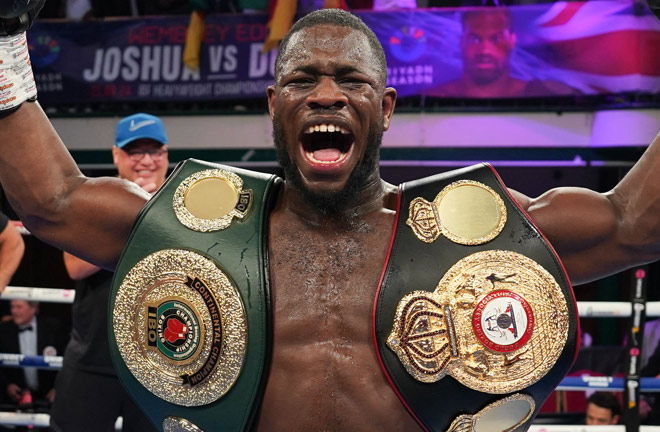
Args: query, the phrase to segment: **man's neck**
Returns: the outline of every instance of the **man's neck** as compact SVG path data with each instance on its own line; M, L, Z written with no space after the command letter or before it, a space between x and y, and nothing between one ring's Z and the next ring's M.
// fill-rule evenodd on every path
M304 197L296 188L286 182L278 206L283 211L291 214L310 226L333 230L340 228L349 230L355 225L366 219L371 215L381 211L388 206L389 196L397 191L395 187L386 183L379 178L361 189L360 195L351 203L347 203L346 207L338 212L326 212L308 201Z
M507 72L496 80L486 84L481 83L477 83L466 78L463 83L465 87L465 93L473 96L486 97L491 97L506 96L519 93L523 90L519 86L523 84L523 82L511 77Z

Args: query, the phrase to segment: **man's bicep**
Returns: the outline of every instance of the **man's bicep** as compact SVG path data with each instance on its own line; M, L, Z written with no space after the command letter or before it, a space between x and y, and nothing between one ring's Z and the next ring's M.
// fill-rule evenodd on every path
M141 189L128 181L107 177L105 178L89 178L81 185L75 189L68 201L66 211L60 212L61 217L54 221L54 229L48 233L48 224L36 234L48 242L54 242L59 248L95 265L108 269L113 269L120 255L137 216L149 196Z
M0 180L10 202L26 227L37 237L59 248L105 268L113 268L120 254L136 216L148 197L146 193L132 183L113 178L89 179L82 174L46 116L37 103L24 103L17 111L0 120Z
M521 206L526 210L533 221L550 242L560 257L573 283L578 284L597 279L621 270L630 264L627 258L624 244L620 240L619 223L616 207L607 196L587 189L570 187L553 189L537 198L524 200Z

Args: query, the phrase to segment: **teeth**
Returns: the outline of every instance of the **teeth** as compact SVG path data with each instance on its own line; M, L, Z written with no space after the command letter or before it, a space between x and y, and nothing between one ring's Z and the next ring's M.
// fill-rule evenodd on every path
M306 154L309 159L312 160L317 163L322 164L328 165L335 164L344 160L347 156L347 154L342 154L339 159L332 161L321 161L314 158L313 152L312 152L307 151Z
M332 124L320 124L318 125L309 126L306 133L310 134L316 132L329 132L331 133L338 132L345 135L349 135L349 132L340 126Z

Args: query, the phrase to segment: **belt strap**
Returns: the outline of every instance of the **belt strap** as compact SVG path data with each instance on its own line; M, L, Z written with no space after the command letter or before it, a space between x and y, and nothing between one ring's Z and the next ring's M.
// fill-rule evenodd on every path
M111 357L121 382L157 428L167 431L217 431L221 421L224 432L248 430L258 408L265 384L271 351L271 316L268 280L266 232L273 191L281 180L273 175L261 174L226 166L190 160L179 165L158 192L141 211L116 270L110 304L110 315L113 319L109 331ZM228 204L234 207L218 211L217 205Z
M510 424L517 430L525 427L571 366L576 353L578 332L576 308L571 286L560 262L553 249L512 198L493 169L489 165L482 164L401 185L397 223L388 261L377 298L374 321L377 350L386 374L405 405L422 426L429 430L450 431L461 430L505 402L515 409L526 406L528 411ZM556 322L543 323L541 317L559 320L545 309L543 302L536 305L517 288L508 288L507 282L520 281L519 272L495 269L481 281L469 279L480 260L494 257L508 267L509 258L519 260L550 279L554 278L559 287L554 291L555 301L567 328L564 345L556 347L555 363L522 386L496 377L486 359L496 358L513 362L526 361L539 351L526 350L540 333L551 328L561 331ZM485 235L475 240L461 239L460 226L454 232L450 229L441 234L443 218L462 224L461 218L474 217L468 212L475 200L467 193L467 203L459 203L461 214L451 215L452 208L443 208L441 196L458 186L476 182L501 198L507 221L493 231L494 236ZM506 345L491 341L486 334L490 325L494 331L500 331L505 339L515 332L517 342ZM496 416L507 415L511 410L501 409ZM464 282L460 287L450 284L462 278ZM510 303L515 306L510 312L506 309ZM464 320L462 330L458 319ZM482 427L476 430L496 430ZM500 321L491 320L487 313Z

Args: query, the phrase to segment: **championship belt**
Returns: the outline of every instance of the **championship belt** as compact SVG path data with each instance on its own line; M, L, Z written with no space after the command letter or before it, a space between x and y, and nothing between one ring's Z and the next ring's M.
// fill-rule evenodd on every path
M578 334L576 305L568 278L554 250L513 199L492 168L482 164L401 185L397 222L387 264L377 298L374 319L377 350L384 370L404 404L423 427L435 431L525 431L535 414L569 369L576 355Z
M271 349L266 233L272 193L280 182L276 176L256 173L231 167L190 160L179 165L165 183L141 211L116 270L110 304L111 325L109 329L110 349L114 365L122 384L158 429L165 432L184 431L241 431L249 429L259 405L265 384Z

